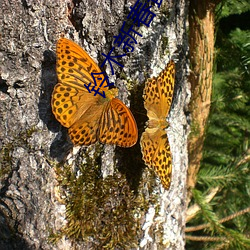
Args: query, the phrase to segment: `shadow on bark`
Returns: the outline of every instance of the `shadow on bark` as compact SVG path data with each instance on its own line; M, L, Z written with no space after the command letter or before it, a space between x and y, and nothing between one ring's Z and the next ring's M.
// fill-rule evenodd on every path
M9 224L10 218L6 218L4 214L0 210L0 249L5 250L18 250L22 249L29 250L34 249L29 246L29 245L24 239L22 236L17 234L17 229L16 229L18 225L15 225L16 222L13 221L13 225L11 225Z
M44 59L42 63L41 85L41 89L39 102L38 106L39 112L39 116L43 122L47 127L50 131L56 133L60 131L52 143L50 149L50 155L52 158L56 158L59 162L63 160L67 155L73 146L68 136L67 129L61 126L54 116L52 112L51 105L51 97L53 89L57 82L56 65L56 57L55 53L49 50L43 52Z
M136 145L128 149L124 149L117 147L116 152L119 159L119 171L127 176L126 177L131 189L137 192L138 190L139 184L142 178L142 174L145 168L144 161L143 163L140 145L140 140L142 132L145 130L145 124L147 120L146 111L143 105L142 97L144 86L143 84L142 86L138 86L134 88L131 92L131 99L130 108L134 116L137 123L138 129L138 141Z

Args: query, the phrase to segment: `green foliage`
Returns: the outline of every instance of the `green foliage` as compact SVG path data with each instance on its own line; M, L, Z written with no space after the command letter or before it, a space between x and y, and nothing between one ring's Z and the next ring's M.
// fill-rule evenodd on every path
M220 15L221 17L225 17L234 14L240 14L249 10L250 10L250 5L248 0L223 0L221 4L222 5L218 7L222 8L222 10Z
M209 222L210 225L209 230L209 232L210 230L213 234L215 230L219 230L218 231L223 227L219 222L219 220L217 216L213 211L212 205L206 202L205 199L205 198L201 191L199 191L196 189L194 189L193 192L193 196L198 205L200 206L202 215L201 219L205 221L203 222Z
M216 72L214 76L212 102L210 115L207 127L207 132L204 146L203 159L198 176L196 190L193 191L193 203L197 203L201 209L200 213L189 223L192 226L208 223L207 227L192 235L215 237L217 238L204 239L198 243L187 241L187 249L250 249L250 241L247 237L250 230L250 221L249 212L224 221L220 220L232 214L237 214L241 209L249 208L250 184L250 150L249 146L250 124L250 25L248 30L241 30L238 28L232 30L226 35L218 28L216 47ZM221 17L233 14L240 14L250 9L249 1L240 1L230 0L222 7ZM219 187L219 191L210 203L207 203L205 199L207 191L215 187Z

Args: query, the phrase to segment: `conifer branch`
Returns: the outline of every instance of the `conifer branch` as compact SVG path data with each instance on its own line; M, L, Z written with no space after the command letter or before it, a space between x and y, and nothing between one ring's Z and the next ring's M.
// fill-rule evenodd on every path
M197 241L209 242L224 241L228 239L225 237L218 237L202 236L196 236L186 235L186 239L188 240Z
M197 213L201 210L201 207L197 204L196 204L192 205L192 206L188 208L186 215L186 223L190 221L191 219L195 217ZM217 193L219 189L219 187L218 187L211 189L211 191L209 193L205 198L205 202L208 203L212 200Z
M233 219L237 217L246 213L250 212L250 207L249 207L247 208L246 208L242 210L232 214L232 215L222 218L224 219L219 220L219 223L223 223ZM210 223L205 223L207 224L204 224L192 227L187 227L185 230L185 232L190 232L197 231L210 227Z
M245 156L238 162L236 166L237 168L242 165L248 162L250 162L250 149L248 149Z

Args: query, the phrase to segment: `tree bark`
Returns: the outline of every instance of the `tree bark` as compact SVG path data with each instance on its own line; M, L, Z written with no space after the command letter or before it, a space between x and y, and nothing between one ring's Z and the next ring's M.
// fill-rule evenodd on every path
M202 152L205 135L206 125L209 114L211 101L213 70L214 50L214 42L215 8L219 1L206 0L198 3L196 0L191 0L189 10L189 20L190 34L189 38L190 50L190 55L191 73L189 77L189 80L191 84L191 91L192 95L189 106L192 122L191 131L188 142L189 162L187 185L189 191L188 196L188 204L192 196L191 191L196 185L197 174L199 170L202 157Z
M187 82L187 57L188 45L186 32L187 3L183 0L163 2L159 9L155 4L152 10L156 15L150 27L142 26L137 30L143 37L136 37L138 43L134 51L121 60L124 68L115 68L116 74L109 79L119 88L119 96L131 109L137 121L140 136L144 129L147 113L143 109L142 93L145 80L153 75L157 75L165 66L171 57L176 63L176 82L174 98L169 118L170 126L167 130L173 157L173 167L172 182L169 192L161 187L159 179L142 163L139 143L132 148L126 149L97 144L89 147L73 147L68 138L66 129L62 128L51 113L51 94L57 81L55 65L55 44L62 34L80 44L96 61L103 62L102 52L107 54L112 47L114 36L118 34L132 6L137 1L63 1L1 0L0 13L0 56L1 60L0 71L0 145L1 149L0 162L1 196L0 249L102 249L106 247L113 249L184 249L185 205L186 196L187 140L188 127L184 110L188 105L190 91ZM106 67L106 72L110 76L110 68Z

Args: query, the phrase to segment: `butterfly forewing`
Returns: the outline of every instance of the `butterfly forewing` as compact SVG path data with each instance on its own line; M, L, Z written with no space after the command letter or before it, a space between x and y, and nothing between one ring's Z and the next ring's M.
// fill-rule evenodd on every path
M150 119L151 114L154 115L154 114L159 118L165 118L168 114L171 105L173 94L174 87L175 69L174 62L170 61L167 65L165 69L160 73L158 77L153 77L153 78L146 81L143 95L144 101L144 105L146 109L149 113L148 114Z
M61 84L57 84L54 89L52 97L52 110L55 115L56 119L64 126L68 128L72 125L72 119L77 110L77 105L74 104L73 99L78 93L77 89L69 87L67 87Z
M83 49L79 46L73 42L64 38L60 38L57 44L57 74L60 82L62 82L66 85L87 91L87 90L84 84L88 85L90 82L93 83L93 79L90 73L97 73L102 72L97 65ZM105 86L106 84L102 85ZM103 87L100 88L103 89Z

